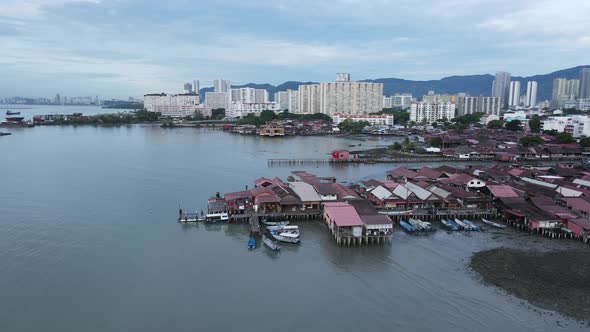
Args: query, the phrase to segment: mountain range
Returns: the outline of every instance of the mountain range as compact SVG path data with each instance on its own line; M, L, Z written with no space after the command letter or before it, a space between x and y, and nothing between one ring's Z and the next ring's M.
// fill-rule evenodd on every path
M419 97L426 94L430 91L442 94L453 94L465 92L473 96L487 96L491 95L492 83L495 77L494 75L486 74L480 75L450 76L437 80L419 81L396 78L384 78L360 80L364 82L383 83L384 87L384 95L390 95L396 93L410 93L415 97ZM556 78L569 78L567 79L579 78L581 69L590 67L590 65L585 65L565 69L546 74L535 75L526 77L514 76L511 81L521 81L521 94L526 93L526 83L529 81L537 81L538 85L538 92L537 101L551 100L553 81ZM289 89L297 89L299 85L308 84L314 84L317 82L306 82L288 81L279 85L250 83L242 85L232 85L233 88L237 88L248 87L268 90L271 100L275 92L282 91ZM214 88L204 88L199 91L203 97L206 92L212 92Z

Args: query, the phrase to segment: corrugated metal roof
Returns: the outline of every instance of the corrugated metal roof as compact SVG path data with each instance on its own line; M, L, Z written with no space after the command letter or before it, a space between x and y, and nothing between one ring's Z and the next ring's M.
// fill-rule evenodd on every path
M421 200L426 200L433 194L417 185L410 182L409 182L405 184L405 187L411 191Z
M503 197L519 197L519 196L514 190L512 187L505 185L487 185L488 190L489 189L493 196L500 198Z
M403 185L399 184L393 191L393 194L403 199L408 199L409 196L413 193L409 190Z
M558 186L554 184L549 183L542 181L529 178L525 177L521 178L521 180L526 182L537 185L542 186L549 188L556 189Z
M588 181L581 179L574 179L576 180L572 181L574 183L582 186L589 187L590 187L590 181Z
M383 200L391 196L392 194L391 192L382 186L379 186L369 192L376 197L381 200Z
M292 189L300 198L304 202L318 202L322 200L315 190L313 186L307 183L303 182L290 182L289 185Z
M324 211L329 218L334 221L335 224L340 227L360 226L364 225L364 224L354 207L347 203L341 202L332 202L328 203L324 203Z

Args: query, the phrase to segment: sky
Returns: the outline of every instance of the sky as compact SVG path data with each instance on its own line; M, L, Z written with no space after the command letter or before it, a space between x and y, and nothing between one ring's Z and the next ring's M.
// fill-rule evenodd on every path
M528 76L588 64L590 57L590 0L282 0L219 0L215 1L171 0L0 0L0 96L51 97L57 93L68 96L98 95L104 98L141 97L144 93L182 91L183 83L198 79L202 87L211 85L215 78L229 79L237 85L251 82L278 84L287 81L334 81L336 72L348 72L356 79L396 77L417 80L439 79L446 76L493 73L500 70L511 72L515 76Z

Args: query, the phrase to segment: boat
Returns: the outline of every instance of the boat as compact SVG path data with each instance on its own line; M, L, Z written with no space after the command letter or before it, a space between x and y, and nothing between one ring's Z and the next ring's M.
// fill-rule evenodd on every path
M262 240L265 245L270 249L274 251L280 251L281 248L277 241L272 234L268 231L266 231L262 236Z
M5 132L0 132L0 136L7 136L12 134L13 133Z
M476 225L472 222L466 219L463 219L462 221L467 224L470 228L472 230L477 231L481 231L480 227Z
M266 226L284 226L289 225L289 221L277 221L279 222L271 221L267 220L269 219L264 218L261 222Z
M490 221L486 219L482 218L482 222L486 224L495 228L503 229L506 228L506 225L499 224L495 222Z
M460 229L455 225L446 220L442 219L441 222L443 225L453 231L456 231Z
M207 214L205 219L205 223L210 224L225 223L229 221L229 217L228 213L224 212L222 213L217 213Z
M461 230L462 228L462 226L458 224L454 221L452 219L448 219L447 222L451 225L453 225L456 229L457 230Z
M467 224L463 222L457 218L455 218L454 221L461 229L466 230L471 230L470 226Z
M14 115L20 115L20 112L13 112L9 110L7 110L6 113L7 116Z
M399 223L402 228L403 228L408 232L415 232L416 230L415 228L406 222L402 220L401 219Z
M254 238L252 237L250 237L248 243L248 249L251 250L255 249L256 247L256 242Z
M298 226L294 226L270 226L267 228L276 240L283 242L300 244L300 234Z
M420 231L424 230L422 226L419 222L418 220L411 218L408 221L408 222L415 230Z
M413 219L411 217L409 221L411 225L420 230L427 231L431 231L432 229L431 225L429 222L425 222L421 220L417 219Z

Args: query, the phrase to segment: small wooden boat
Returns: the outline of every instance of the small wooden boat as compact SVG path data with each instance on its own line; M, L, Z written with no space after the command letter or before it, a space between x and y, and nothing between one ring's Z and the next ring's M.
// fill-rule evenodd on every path
M254 238L252 237L250 237L248 243L248 249L251 250L255 249L256 247L256 242Z
M5 132L0 132L0 136L5 136L10 135L13 133Z
M461 220L470 227L470 230L477 231L481 231L480 227L476 225L472 222L466 219Z
M421 221L423 220L417 219L410 219L410 221L414 220L414 221L418 226L419 224L419 228L424 231L429 231L433 230L431 224L432 223Z
M261 221L265 226L285 226L289 225L289 221L270 221L266 218Z
M452 219L448 219L447 222L452 225L457 229L455 230L461 230L462 228L462 226L458 224L454 221Z
M406 230L406 231L411 233L416 231L416 230L413 226L402 220L400 220L399 225Z
M457 218L455 218L454 221L461 229L466 230L471 230L470 226L464 223L460 220Z
M408 222L415 230L420 231L424 230L418 220L411 218L409 218Z
M455 225L446 220L442 219L441 222L443 225L452 231L457 231L460 229Z
M279 241L283 242L299 244L300 242L300 234L298 225L287 226L268 226L267 228L274 237Z
M278 242L274 237L269 231L266 231L262 236L262 240L265 245L270 249L274 251L280 251L281 247L279 246Z
M486 224L495 228L503 229L506 228L506 225L499 224L495 222L490 221L486 219L482 218L482 222Z

